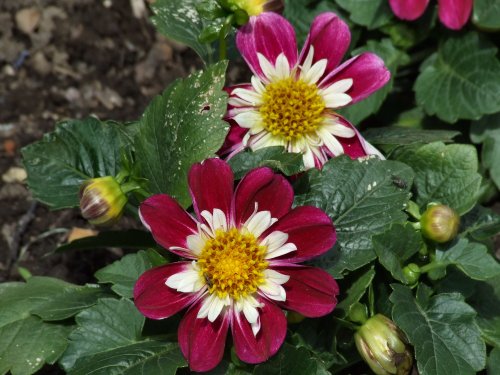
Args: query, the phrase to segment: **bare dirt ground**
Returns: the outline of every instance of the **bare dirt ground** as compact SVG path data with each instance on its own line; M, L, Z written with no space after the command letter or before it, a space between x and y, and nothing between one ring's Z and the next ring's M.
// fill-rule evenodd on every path
M119 255L108 250L82 251L55 255L50 253L59 245L66 242L69 234L74 227L92 229L80 216L78 210L51 211L41 204L35 202L23 181L25 177L20 152L22 147L41 138L44 133L53 129L57 122L66 118L82 118L91 115L104 119L133 120L138 118L153 96L159 93L175 78L184 76L200 66L200 62L191 51L158 35L150 23L146 0L0 0L0 281L19 279L18 266L24 267L34 274L59 277L77 283L91 282L94 271Z

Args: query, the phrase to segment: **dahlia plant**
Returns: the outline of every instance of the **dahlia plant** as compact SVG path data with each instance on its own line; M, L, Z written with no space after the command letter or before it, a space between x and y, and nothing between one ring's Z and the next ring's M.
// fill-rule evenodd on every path
M85 261L96 249L111 248L110 263L88 275L88 284L79 285L32 273L17 260L18 280L0 284L0 374L22 375L53 370L70 374L184 374L194 372L216 374L382 374L461 375L498 373L500 360L500 267L498 259L500 164L500 66L495 45L500 10L493 2L476 0L468 24L471 2L439 1L439 17L451 31L438 24L432 7L416 22L405 22L422 14L429 1L363 1L157 0L151 5L153 25L168 37L188 45L200 56L198 70L173 82L149 104L140 118L123 123L93 118L63 121L42 139L22 149L31 194L52 209L79 208L79 214L97 234L47 249L47 256L61 252Z

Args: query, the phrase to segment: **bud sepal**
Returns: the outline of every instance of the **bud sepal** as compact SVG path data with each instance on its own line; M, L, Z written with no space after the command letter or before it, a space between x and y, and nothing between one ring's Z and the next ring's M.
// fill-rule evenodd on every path
M413 357L406 338L403 332L397 327L393 321L381 314L377 314L365 322L354 335L355 343L359 353L375 374L380 375L406 375L410 373L413 363Z

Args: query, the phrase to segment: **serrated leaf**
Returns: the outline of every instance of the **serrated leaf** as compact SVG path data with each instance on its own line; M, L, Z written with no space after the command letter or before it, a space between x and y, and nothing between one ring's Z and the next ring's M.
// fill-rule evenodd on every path
M354 270L363 266L376 257L371 240L372 235L382 232L392 224L405 221L406 217L402 210L409 199L410 195L408 190L412 183L413 173L409 167L401 163L393 161L384 161L377 158L352 160L346 156L339 156L326 163L321 171L312 170L303 178L308 178L310 186L309 190L296 197L295 205L311 205L321 208L332 218L337 234L337 243L341 249L335 248L324 255L315 259L313 263L322 267L336 277L341 277L343 269ZM407 186L403 188L394 184L395 177L405 182Z
M157 0L151 6L154 15L151 20L160 33L170 38L187 45L193 49L202 59L206 64L211 63L213 59L214 49L212 45L200 42L198 38L204 26L201 18L196 9L197 0Z
M305 347L296 348L286 343L285 342L276 355L266 362L255 367L253 373L255 375L278 375L282 374L295 375L302 375L306 374L311 375L326 375L330 374L324 367L321 362L314 358Z
M497 49L488 43L481 41L477 33L470 33L460 37L448 38L428 60L424 61L422 71L417 79L414 87L417 103L424 108L429 115L436 115L445 122L453 123L460 119L478 119L482 116L500 111L500 97L498 93L500 89L500 63L495 56Z
M380 262L391 274L397 280L404 283L408 282L403 272L402 265L410 258L419 251L423 243L421 235L413 227L410 223L404 224L395 224L383 233L373 236L372 240L375 252Z
M500 233L500 215L489 209L477 205L473 210L469 211L466 215L461 218L461 227L464 229L460 236L469 236L479 241L487 239L499 233Z
M28 174L28 186L37 199L55 209L70 207L75 207L79 205L79 189L82 182L90 178L110 175L115 176L120 168L124 151L123 150L130 146L129 140L123 125L113 122L102 122L94 118L88 118L84 120L72 120L59 123L54 131L45 135L43 139L22 149L23 161Z
M446 145L440 142L436 142L427 145L408 147L398 150L394 156L398 160L410 165L415 172L416 201L423 209L428 203L435 202L445 204L455 209L458 213L463 214L470 210L476 203L481 182L481 177L478 171L477 151L474 146L457 144Z
M453 138L461 133L457 131L439 130L428 130L408 128L398 127L382 127L380 128L375 128L367 129L363 134L366 140L375 145L396 145L396 146L435 142L439 141L448 143L453 142Z
M60 362L66 370L71 369L75 363L77 359L93 354L104 352L121 347L134 344L141 341L141 334L145 319L143 315L139 312L131 301L125 299L119 300L109 299L102 299L94 306L79 313L76 317L77 329L72 332L69 338L69 345Z
M302 154L285 152L284 147L280 146L273 146L253 151L241 152L232 157L228 162L232 169L236 179L240 179L250 170L262 166L266 166L283 173L288 176L298 174L304 170L303 159Z
M436 254L435 262L441 263L444 268L449 265L453 265L457 267L469 277L476 280L485 280L500 276L500 264L488 253L488 249L484 245L477 243L469 243L469 241L465 239L460 239L454 246L444 251L437 249Z
M35 309L42 305L49 299L65 290L69 284L56 279L39 277L31 277L30 284L24 283L5 283L0 285L0 304L1 308L0 321L0 373L4 374L10 371L14 375L26 375L34 373L43 367L45 363L54 364L67 346L67 337L73 327L69 325L62 325L51 323L47 323L38 317L31 315L30 311Z
M374 29L387 24L392 17L392 12L387 1L385 0L336 0L337 4L350 13L350 18L354 23L365 26L369 29Z
M341 288L341 293L339 297L339 302L336 307L334 311L335 315L341 318L345 318L348 314L351 306L360 300L368 289L369 285L371 284L375 274L373 267L366 272L362 275L355 279L355 280L345 292Z
M162 264L166 262L163 258L163 263L158 263L158 254L153 251L146 252L142 250L134 254L129 254L109 265L101 269L95 273L96 279L101 283L111 283L114 285L110 288L117 294L125 298L133 298L133 288L140 275L151 268Z
M148 107L141 119L139 132L135 139L135 143L138 163L144 177L149 180L150 191L154 193L167 193L177 199L182 206L189 206L191 201L188 190L187 181L187 174L192 164L213 156L223 143L228 127L227 123L222 120L226 110L226 101L227 95L223 90L224 80L227 63L222 62L208 68L204 71L195 73L183 80L179 80L174 83L160 96L156 97Z
M475 321L476 312L467 304L463 301L463 297L456 293L448 294L439 294L430 298L427 304L423 304L414 299L410 288L400 285L393 285L393 292L389 298L393 305L392 316L397 325L405 332L410 342L414 346L418 369L421 375L472 375L485 367L486 349Z
M500 2L496 0L475 0L474 2L472 19L473 23L483 29L491 31L500 29Z
M374 93L367 98L356 104L348 106L338 111L343 115L351 122L355 124L359 124L363 120L372 114L378 111L388 95L392 90L394 78L396 75L398 67L409 63L409 56L404 52L395 48L389 39L382 39L381 41L369 40L365 46L358 48L350 54L354 56L366 52L373 52L384 60L386 66L391 73L391 79L385 86Z
M70 375L86 375L90 374L99 375L175 375L179 367L185 367L186 363L181 353L177 343L156 341L144 341L118 348L109 351L88 356L78 359L74 367L67 373Z

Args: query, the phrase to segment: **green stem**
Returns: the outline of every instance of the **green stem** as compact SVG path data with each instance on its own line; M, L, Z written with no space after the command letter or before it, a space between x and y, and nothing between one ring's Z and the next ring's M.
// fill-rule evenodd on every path
M444 266L442 263L436 262L432 262L420 267L420 272L422 273L426 273L430 271L438 268L442 268Z
M226 59L227 55L227 43L225 35L224 31L223 33L222 31L219 37L219 61L222 61Z
M373 288L373 283L370 283L368 291L368 300L369 316L371 317L375 315L375 298Z
M354 323L340 318L334 316L333 319L337 322L343 326L352 330L356 331L359 329L360 325Z
M117 184L122 184L125 179L129 176L129 172L123 169L116 175L115 180L119 183Z

